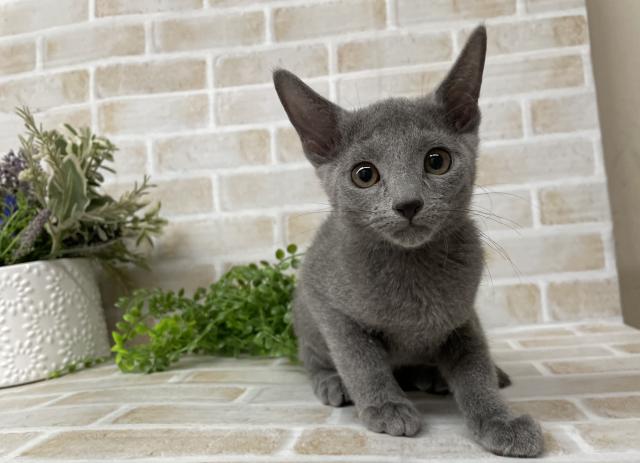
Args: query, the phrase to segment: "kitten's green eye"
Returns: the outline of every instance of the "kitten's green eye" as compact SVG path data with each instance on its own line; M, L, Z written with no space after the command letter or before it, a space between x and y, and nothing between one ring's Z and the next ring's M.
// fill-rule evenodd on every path
M436 175L442 175L446 173L450 168L451 164L451 155L445 150L441 148L435 148L428 152L425 158L425 169L428 173Z
M378 182L380 177L377 168L372 164L368 162L361 162L355 166L352 170L351 175L352 180L355 185L361 188L368 188L372 186Z

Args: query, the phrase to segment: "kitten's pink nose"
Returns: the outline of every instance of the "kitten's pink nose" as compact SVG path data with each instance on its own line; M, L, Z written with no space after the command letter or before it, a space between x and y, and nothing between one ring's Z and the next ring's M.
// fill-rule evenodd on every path
M397 204L393 206L394 210L399 214L409 220L411 220L423 206L423 201L418 199L415 200L405 201Z

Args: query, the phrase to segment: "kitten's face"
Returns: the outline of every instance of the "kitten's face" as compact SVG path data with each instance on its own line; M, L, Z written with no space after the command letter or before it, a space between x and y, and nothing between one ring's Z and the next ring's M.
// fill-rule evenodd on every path
M439 233L454 225L468 207L474 183L477 139L475 133L459 134L450 130L441 115L441 108L429 98L415 101L391 99L352 113L342 121L342 145L335 161L318 166L318 172L335 210L340 214L342 219L375 232L378 236L403 247L415 247L423 245Z
M446 233L466 214L473 188L480 113L477 102L479 96L486 48L486 31L479 26L471 35L454 66L439 87L431 95L413 100L403 99L389 99L356 111L347 111L323 98L291 73L281 70L274 72L276 90L291 122L299 134L305 154L317 171L334 209L341 219L375 233L380 237L399 246L410 248L421 246L437 235Z

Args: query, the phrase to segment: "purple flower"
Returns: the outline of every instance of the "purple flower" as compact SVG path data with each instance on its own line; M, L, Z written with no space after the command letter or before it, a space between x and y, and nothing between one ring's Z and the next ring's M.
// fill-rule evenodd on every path
M4 222L4 220L13 214L17 209L17 200L14 195L8 194L3 198L2 211L0 215L0 227Z

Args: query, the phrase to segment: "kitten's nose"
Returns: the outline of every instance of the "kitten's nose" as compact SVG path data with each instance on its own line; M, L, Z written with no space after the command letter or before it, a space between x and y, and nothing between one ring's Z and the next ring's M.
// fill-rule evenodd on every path
M399 214L410 220L414 217L424 204L422 200L416 199L402 202L397 204L393 206L394 210Z

